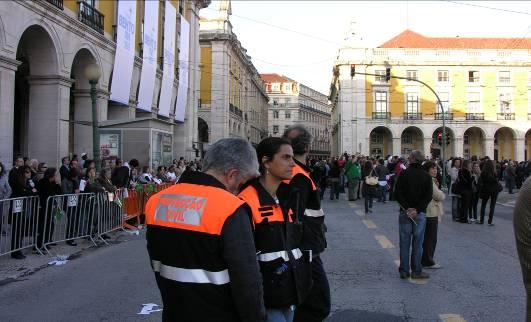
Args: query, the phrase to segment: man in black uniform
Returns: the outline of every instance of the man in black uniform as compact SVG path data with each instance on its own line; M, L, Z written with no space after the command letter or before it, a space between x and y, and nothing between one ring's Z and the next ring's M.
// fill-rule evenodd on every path
M257 261L251 223L251 213L245 202L236 196L244 183L258 175L258 165L256 153L249 143L241 139L223 139L218 141L208 150L204 160L203 172L191 171L181 177L179 183L152 196L146 205L147 237L147 246L152 266L163 301L163 321L210 322L259 322L265 320L262 280Z
M310 169L306 165L306 160L309 153L312 139L311 134L302 126L296 125L287 129L284 133L283 138L287 139L292 145L296 165L293 170L293 176L289 183L291 190L291 195L297 197L293 199L291 209L295 209L299 220L303 222L304 227L301 245L301 249L306 250L311 250L312 256L312 274L313 286L308 296L304 302L296 308L294 322L318 322L322 321L329 315L331 305L329 284L320 255L326 247L324 216L323 210L321 209L319 192L316 185L310 177Z

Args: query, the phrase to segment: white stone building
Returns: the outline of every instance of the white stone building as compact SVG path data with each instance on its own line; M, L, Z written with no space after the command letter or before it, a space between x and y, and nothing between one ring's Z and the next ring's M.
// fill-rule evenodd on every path
M200 106L198 114L200 123L200 141L205 150L219 139L230 137L236 137L243 138L256 145L267 136L267 118L268 98L265 90L265 86L245 49L232 31L232 25L230 21L231 9L230 1L220 1L217 15L212 18L201 18L199 39L201 48L201 85Z
M522 161L531 158L531 38L451 38L429 37L407 30L377 48L367 48L360 36L354 33L345 47L340 49L334 68L330 97L333 106L332 127L332 144L333 154L348 152L369 155L404 155L415 149L420 149L428 155L440 156L442 145L447 143L444 157L457 156L466 158L488 156L492 159L510 159ZM420 80L432 87L439 97L446 114L442 113L434 94L424 85L414 81L394 78L386 80L386 68L390 68L391 75ZM438 142L444 116L449 139Z
M269 103L268 122L268 132L270 136L281 136L288 127L295 124L300 124L305 126L309 130L313 137L310 154L311 157L320 157L322 158L330 156L331 120L331 106L328 102L328 96L285 76L274 74L261 74L262 79L266 82L268 95L270 99Z
M139 83L142 66L142 27L144 15L144 1L136 1L136 37L134 41L135 55L130 89L129 105L120 105L109 100L112 74L116 47L116 31L118 2L113 0L55 0L17 1L0 1L0 160L9 167L15 154L19 154L58 166L61 157L86 152L92 157L91 99L89 93L89 84L84 72L87 65L96 64L102 73L97 86L97 112L100 131L103 157L136 158L143 164L154 166L180 156L195 157L194 143L197 139L197 110L199 79L199 24L198 11L209 5L210 0L186 1L159 1L158 19L162 24L165 6L173 6L177 16L177 30L175 43L178 48L180 34L180 14L190 24L189 47L189 78L188 99L184 124L174 121L172 110L168 118L156 114L162 75L162 50L163 28L159 28L158 36L157 63L159 67L157 71L151 111L145 112L136 108ZM178 83L177 78L173 84L172 107L175 101Z

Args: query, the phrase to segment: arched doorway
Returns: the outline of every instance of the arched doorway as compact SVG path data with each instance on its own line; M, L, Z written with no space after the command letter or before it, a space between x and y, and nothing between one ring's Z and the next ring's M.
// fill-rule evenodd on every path
M411 126L407 128L402 132L401 137L401 155L408 155L414 150L419 150L424 152L424 137L422 132L419 128Z
M96 60L90 51L86 49L81 49L75 55L72 65L70 77L75 81L72 86L70 94L69 117L69 154L76 154L87 153L92 159L92 128L91 124L92 120L92 110L90 92L90 85L88 80L85 75L85 70L88 65L96 63ZM102 115L100 109L98 109L98 115Z
M531 160L531 129L529 129L526 134L525 137L525 161Z
M502 127L495 132L494 139L494 159L497 160L514 160L515 154L515 136L513 130L507 127Z
M445 129L446 135L446 139L442 134L443 127L440 127L435 130L432 135L432 157L441 157L442 151L442 146L444 143L445 152L443 158L445 160L447 160L454 156L455 156L455 135L453 131L447 127Z
M468 160L474 156L481 158L486 155L485 146L485 136L483 132L484 131L477 127L471 127L466 130L463 135L463 157Z
M387 128L383 126L380 126L373 129L370 134L370 155L376 157L376 156L383 157L388 155L392 155L393 151L392 150L392 135L391 131Z
M209 141L209 130L207 122L203 119L199 117L198 120L198 141L202 143L208 143Z
M15 73L15 84L13 136L13 155L19 154L47 162L55 162L55 147L51 150L55 135L45 135L57 127L57 121L55 117L57 109L57 98L51 93L53 84L49 79L58 74L58 66L56 48L48 32L42 26L34 25L27 28L22 34L17 47L16 59L22 63ZM55 123L53 127L50 127L51 123Z

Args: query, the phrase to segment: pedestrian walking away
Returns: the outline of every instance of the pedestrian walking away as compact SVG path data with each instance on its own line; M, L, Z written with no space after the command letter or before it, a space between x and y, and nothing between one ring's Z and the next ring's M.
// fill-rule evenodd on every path
M283 200L277 197L277 191L286 191L282 196L292 196L298 192L289 193L290 187L281 180L289 180L292 176L292 171L294 166L292 146L287 141L281 138L271 137L261 141L257 147L257 156L260 163L260 177L252 181L239 195L251 207L257 255L262 274L264 293L264 301L267 313L267 322L293 322L294 308L305 299L312 285L311 272L311 253L300 248L303 225L289 207L289 199Z
M324 223L325 218L323 210L321 209L320 200L315 183L311 179L309 173L309 169L306 165L306 160L309 153L312 140L312 135L302 126L296 125L287 129L284 133L283 137L291 143L293 150L295 162L292 179L285 183L289 183L291 191L299 191L299 198L290 201L289 205L291 209L295 209L296 216L302 222L304 227L301 248L312 251L312 277L313 285L311 290L305 301L295 309L294 321L299 322L322 322L330 313L331 305L329 284L320 255L326 248L326 244L325 231L326 227Z
M405 278L422 279L429 278L429 275L422 271L421 261L423 250L423 244L426 221L425 213L429 203L431 202L433 194L433 184L432 179L428 173L422 169L421 162L425 160L422 151L414 150L409 156L409 167L400 174L396 187L396 200L400 206L399 219L399 231L400 263L399 270L400 278ZM410 262L411 264L411 273L410 270Z
M255 247L248 208L242 200L235 196L246 182L258 176L258 161L253 147L245 140L232 138L218 140L206 153L203 166L204 172L191 171L176 184L152 196L146 205L147 237L147 247L152 266L163 302L163 321L226 322L241 322L263 321L265 317L265 308L263 302L262 280L256 259Z
M503 190L503 188L499 182L496 173L495 173L493 161L487 160L484 165L482 170L480 176L478 183L479 189L479 196L481 200L481 206L480 219L478 224L483 224L484 222L485 212L487 203L490 199L490 207L488 221L488 225L493 225L493 219L496 202L499 192Z

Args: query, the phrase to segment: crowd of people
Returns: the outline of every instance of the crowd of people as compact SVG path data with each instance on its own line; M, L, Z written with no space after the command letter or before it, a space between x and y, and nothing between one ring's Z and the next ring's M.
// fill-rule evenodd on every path
M201 171L201 160L187 161L183 158L173 160L172 164L168 166L159 166L154 172L148 165L141 168L137 159L131 159L128 163L118 159L115 166L111 169L102 169L97 174L95 161L88 159L87 154L83 153L80 159L76 154L71 157L62 157L60 169L48 165L35 159L28 159L18 155L15 159L13 167L9 170L0 162L0 200L33 196L39 196L39 220L37 224L37 245L33 253L41 252L44 243L49 243L50 239L53 234L54 223L44 215L48 197L64 194L93 193L109 192L114 193L117 189L133 187L137 184L143 184L152 183L156 184L177 182L184 171ZM21 248L23 236L28 224L23 221L16 221L15 229L11 229L11 251ZM9 214L9 207L0 207L0 232L5 233L1 223L6 222L11 225L15 222L15 214ZM11 252L11 257L17 259L24 259L25 255L19 250ZM73 231L76 223L73 219L66 230ZM76 240L67 240L67 245L77 246ZM45 226L48 231L45 235L44 233ZM7 218L3 220L4 212ZM57 245L52 243L47 247Z

